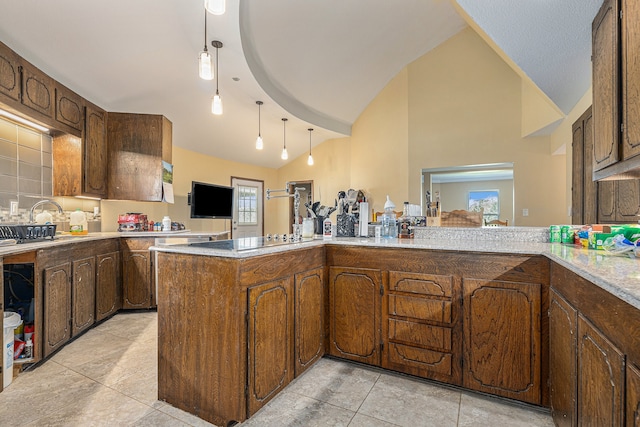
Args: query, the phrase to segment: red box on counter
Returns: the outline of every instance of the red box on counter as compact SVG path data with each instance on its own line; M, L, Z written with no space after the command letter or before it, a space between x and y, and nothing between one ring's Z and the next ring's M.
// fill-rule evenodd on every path
M118 219L118 223L147 223L147 215L138 213L127 213L125 214L119 214Z

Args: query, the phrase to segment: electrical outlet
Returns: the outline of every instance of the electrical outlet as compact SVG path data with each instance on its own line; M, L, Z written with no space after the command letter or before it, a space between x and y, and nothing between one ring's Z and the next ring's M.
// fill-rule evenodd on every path
M522 211L522 215L523 217L527 217L529 215L529 211L528 208L524 208Z
M18 215L18 201L10 201L10 215Z

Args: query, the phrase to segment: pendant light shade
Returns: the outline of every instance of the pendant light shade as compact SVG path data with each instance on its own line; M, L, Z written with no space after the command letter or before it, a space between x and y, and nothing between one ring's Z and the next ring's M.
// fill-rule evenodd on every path
M219 48L223 47L223 43L219 41L215 40L216 41L212 41L212 46L216 48L216 64L215 68L216 88L216 92L212 100L212 113L215 115L222 115L223 113L222 101L220 96L218 87L219 77L218 61L219 59Z
M214 77L213 73L212 58L208 51L207 46L207 13L205 9L204 16L204 49L200 52L199 57L199 77L205 80L212 80Z
M205 8L208 12L214 15L221 15L225 13L226 7L226 0L205 0L204 2Z
M288 158L288 153L286 147L286 123L288 119L286 118L282 118L283 124L283 148L281 156L282 161L283 160L287 160Z
M258 104L259 114L259 122L258 120L259 125L259 129L258 136L256 140L256 149L258 150L262 150L264 146L262 137L261 136L261 118L260 114L261 106L264 103L261 101L256 101L257 106Z
M309 166L312 166L314 164L314 160L311 153L311 134L313 130L313 128L310 128L308 129L309 133L309 153L308 160L307 162Z

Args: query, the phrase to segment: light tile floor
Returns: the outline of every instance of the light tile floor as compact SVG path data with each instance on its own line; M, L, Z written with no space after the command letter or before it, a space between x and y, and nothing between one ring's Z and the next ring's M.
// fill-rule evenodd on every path
M153 312L118 314L69 344L36 369L21 373L0 396L0 426L212 426L205 421L157 400L157 314ZM345 362L325 358L296 380L242 426L247 427L324 426L375 427L420 426L554 426L547 412L422 381Z

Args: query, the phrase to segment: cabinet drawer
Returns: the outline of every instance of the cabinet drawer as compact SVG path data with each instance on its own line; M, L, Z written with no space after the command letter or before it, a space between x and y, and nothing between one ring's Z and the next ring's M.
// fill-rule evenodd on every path
M390 294L389 297L389 315L409 317L422 320L434 321L448 323L452 322L451 301L432 299L410 296Z
M406 321L394 319L389 319L389 339L417 345L433 347L444 350L450 351L452 347L451 342L451 328L441 327Z
M425 370L430 373L434 373L443 374L449 376L453 375L452 368L452 354L420 348L394 343L389 343L389 351L388 355L390 363L413 367L421 370Z
M389 287L390 291L404 292L435 296L448 297L452 297L453 280L453 276L436 275L417 273L410 273L394 271L389 271Z

